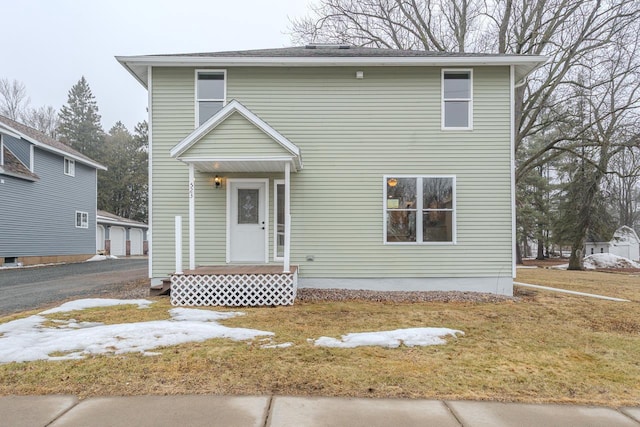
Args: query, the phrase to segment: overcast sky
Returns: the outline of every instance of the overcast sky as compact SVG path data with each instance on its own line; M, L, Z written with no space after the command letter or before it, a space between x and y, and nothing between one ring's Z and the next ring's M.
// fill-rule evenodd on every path
M66 103L69 89L84 75L88 82L99 106L103 126L106 132L119 119L131 130L137 122L146 119L147 94L145 89L113 58L117 55L141 55L145 54L201 52L282 47L291 45L288 32L290 18L296 18L307 14L311 0L54 0L0 0L0 9L2 16L2 48L0 52L0 78L17 79L25 84L33 107L50 105L57 109Z

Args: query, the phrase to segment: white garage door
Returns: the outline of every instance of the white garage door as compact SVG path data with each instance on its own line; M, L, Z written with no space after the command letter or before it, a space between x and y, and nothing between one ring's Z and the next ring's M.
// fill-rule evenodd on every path
M130 231L130 255L143 255L143 234L142 230L131 228Z
M111 227L110 229L111 251L111 255L120 256L126 256L126 238L125 229L121 227Z
M96 228L96 252L102 251L105 247L104 242L105 244L105 231L103 226L99 224Z

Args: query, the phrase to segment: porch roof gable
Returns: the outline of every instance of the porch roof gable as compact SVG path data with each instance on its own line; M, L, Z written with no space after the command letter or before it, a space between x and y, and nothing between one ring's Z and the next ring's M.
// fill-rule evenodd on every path
M227 169L227 171L240 171L235 169L239 167L244 170L251 169L251 163L264 171L264 165L268 163L279 170L284 162L291 163L295 171L302 169L302 162L300 149L294 144L238 101L233 99L217 113L197 128L170 150L170 156L187 163L195 163L199 170L208 171ZM194 153L191 149L197 143L212 133L228 119L237 114L242 117L267 137L266 140L273 141L281 154L275 157L273 152L267 155L257 153L243 155L222 152ZM256 144L265 143L261 141L256 141Z

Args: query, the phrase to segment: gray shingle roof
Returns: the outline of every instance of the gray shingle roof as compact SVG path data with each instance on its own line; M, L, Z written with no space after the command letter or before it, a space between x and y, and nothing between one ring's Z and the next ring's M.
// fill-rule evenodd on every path
M197 57L262 57L266 58L271 57L459 57L464 56L473 57L496 56L496 54L448 52L430 51L406 50L379 48L359 47L344 45L309 45L304 46L280 48L214 52L188 53L170 54L148 55L151 56L174 56Z
M84 160L87 162L95 164L99 164L98 162L84 155L65 144L35 129L1 115L0 116L0 122L28 137L40 143L51 147L73 156L80 160Z
M29 180L38 180L39 178L36 174L32 173L18 158L14 156L12 152L5 147L3 147L4 164L0 168L0 172L1 174L3 169L5 172L18 177L22 177Z

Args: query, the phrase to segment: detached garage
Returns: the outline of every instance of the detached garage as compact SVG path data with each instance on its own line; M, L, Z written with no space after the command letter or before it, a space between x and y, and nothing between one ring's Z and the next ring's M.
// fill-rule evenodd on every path
M98 230L96 234L96 247L99 253L121 256L146 255L148 246L147 238L148 230L148 225L144 223L121 217L108 212L98 210L97 217Z

